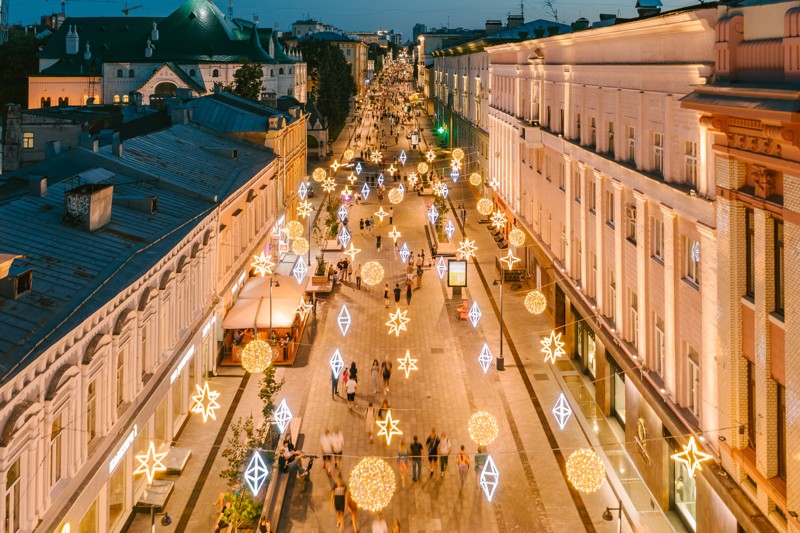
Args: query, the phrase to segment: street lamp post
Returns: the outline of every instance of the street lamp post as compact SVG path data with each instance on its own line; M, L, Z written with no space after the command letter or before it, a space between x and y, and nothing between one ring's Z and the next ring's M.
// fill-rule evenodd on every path
M166 511L160 521L162 526L168 526L172 524L172 519ZM160 513L155 513L153 505L151 508L151 533L155 533L156 529L155 528L156 525L155 520L155 515Z
M273 285L278 288L280 287L279 281L275 280L271 277L269 278L270 282L269 294L270 296L270 314L269 337L271 343L273 329L272 328L272 289Z
M618 533L622 533L622 509L621 500L618 500L618 507L615 508L607 507L605 511L603 512L602 517L604 521L613 521L613 516L612 511L617 511Z
M500 284L500 300L499 304L500 310L500 316L499 320L500 328L500 348L499 355L496 359L496 367L498 371L503 371L504 369L503 337L504 328L503 317L503 301L504 283L505 271L501 266L501 276L500 280L495 280L494 284Z

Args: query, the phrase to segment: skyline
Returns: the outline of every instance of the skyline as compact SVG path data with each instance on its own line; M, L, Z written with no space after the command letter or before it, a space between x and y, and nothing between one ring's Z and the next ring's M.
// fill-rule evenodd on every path
M519 14L521 4L524 8L525 20L551 19L542 2L534 1L514 2L509 0L501 5L486 5L478 0L446 1L437 3L435 8L423 0L411 0L401 7L362 8L365 4L357 0L339 0L334 7L322 0L306 0L291 7L269 7L256 0L233 0L234 17L250 19L257 15L262 26L277 27L283 31L289 30L293 21L310 18L333 25L345 31L370 31L384 29L402 33L404 42L411 39L413 26L417 23L425 24L428 28L482 28L487 19L501 19L504 23L508 14ZM129 13L134 17L164 17L176 9L185 0L172 0L165 2L150 0L66 0L66 17L110 16L122 16L122 8L142 5ZM592 21L599 20L599 13L616 13L623 17L635 17L635 1L592 2L589 6L579 0L557 0L555 4L560 22L569 24L582 16ZM14 24L38 24L40 16L60 12L60 0L9 0L9 23ZM695 2L676 0L663 0L663 11L696 4ZM217 0L214 4L227 13L228 0Z

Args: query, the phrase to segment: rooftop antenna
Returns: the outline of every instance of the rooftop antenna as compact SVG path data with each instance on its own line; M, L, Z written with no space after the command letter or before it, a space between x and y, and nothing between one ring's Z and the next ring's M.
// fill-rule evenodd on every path
M259 16L255 13L253 13L253 23L256 25L260 24L259 23Z
M520 12L522 17L523 23L524 21L524 0L521 0L520 3Z

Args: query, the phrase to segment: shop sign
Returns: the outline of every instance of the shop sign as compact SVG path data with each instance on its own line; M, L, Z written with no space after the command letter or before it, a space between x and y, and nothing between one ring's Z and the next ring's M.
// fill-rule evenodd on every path
M194 354L195 350L195 346L191 346L181 360L176 368L172 373L170 377L170 384L173 384L178 378L181 372L186 365Z
M645 421L643 418L639 418L637 423L636 432L634 439L635 443L640 454L648 465L652 462L646 449L647 439L647 430Z
M135 439L138 433L138 426L135 424L133 428L109 462L109 474L113 473L116 468L124 457L126 452L129 450Z

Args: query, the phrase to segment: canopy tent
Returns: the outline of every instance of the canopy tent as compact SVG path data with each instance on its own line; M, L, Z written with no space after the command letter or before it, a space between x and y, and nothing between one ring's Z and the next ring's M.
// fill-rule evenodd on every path
M225 329L266 329L270 327L270 303L269 278L250 278L240 292L239 297L227 314L221 326ZM310 278L306 276L299 285L293 276L273 276L280 283L280 287L272 285L271 327L275 329L290 328L294 321L297 309Z

